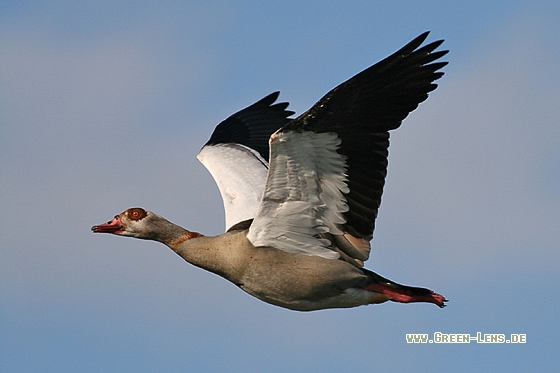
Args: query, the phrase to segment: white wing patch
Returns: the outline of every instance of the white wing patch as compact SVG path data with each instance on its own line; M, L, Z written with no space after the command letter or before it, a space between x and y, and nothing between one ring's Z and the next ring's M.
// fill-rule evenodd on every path
M257 152L241 144L228 144L205 145L197 156L198 160L208 169L218 186L223 200L226 222L226 230L240 222L255 217L262 197L266 181L268 164Z
M341 142L336 133L315 133L310 131L278 132L271 136L270 145L271 151L269 172L261 204L248 233L248 238L256 247L269 246L289 252L313 255L334 259L338 258L339 254L329 248L330 241L319 237L320 233L343 234L338 225L345 223L344 212L349 210L343 193L349 192L346 182L346 165L344 156L336 152Z

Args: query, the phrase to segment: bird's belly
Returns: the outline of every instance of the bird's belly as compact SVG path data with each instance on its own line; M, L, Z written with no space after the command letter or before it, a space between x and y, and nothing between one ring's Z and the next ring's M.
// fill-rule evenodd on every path
M387 297L362 289L367 278L361 270L343 261L296 254L279 255L276 252L274 265L263 266L262 261L270 262L268 257L253 257L252 263L247 269L238 284L243 290L259 299L268 303L293 310L308 311L329 308L346 308L386 301Z
M385 295L368 291L360 288L348 288L341 292L337 295L316 299L295 298L290 296L280 296L276 293L272 294L265 292L259 292L257 293L242 287L245 291L259 299L270 304L289 309L299 311L310 311L334 308L348 308L371 304L382 303L390 299Z

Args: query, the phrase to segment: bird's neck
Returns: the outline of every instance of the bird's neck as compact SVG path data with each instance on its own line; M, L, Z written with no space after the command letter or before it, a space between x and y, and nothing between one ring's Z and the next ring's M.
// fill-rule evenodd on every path
M148 223L149 229L146 229L139 234L136 238L158 241L168 246L174 250L178 245L187 240L201 236L201 234L195 232L191 232L159 216L154 216Z
M182 234L169 242L163 242L184 259L194 265L200 267L217 274L237 284L245 269L246 263L243 259L251 248L247 244L245 232L241 231L233 233L228 233L218 236L204 236L198 233L185 230Z

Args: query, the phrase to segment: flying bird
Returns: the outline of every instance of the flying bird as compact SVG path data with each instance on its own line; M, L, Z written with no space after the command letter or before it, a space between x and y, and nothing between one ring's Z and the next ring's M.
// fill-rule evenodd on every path
M449 51L437 50L443 39L421 46L429 35L425 32L388 57L364 70L330 91L306 112L293 119L287 103L275 103L280 92L272 93L254 104L234 114L219 124L197 157L211 173L220 190L226 213L226 233L216 236L207 236L187 230L150 211L138 207L127 209L108 222L91 227L93 231L162 242L191 264L222 276L256 298L277 306L300 311L350 307L387 302L429 302L443 308L447 298L428 289L398 284L363 267L370 254L370 245L379 208L388 165L389 131L397 129L403 121L438 86L434 82L444 75L440 70L448 63L437 61Z

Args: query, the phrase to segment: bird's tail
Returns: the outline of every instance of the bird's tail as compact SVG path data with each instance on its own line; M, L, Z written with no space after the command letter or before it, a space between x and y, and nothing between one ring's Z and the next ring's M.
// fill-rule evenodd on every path
M445 307L445 302L449 301L445 297L426 288L414 287L402 285L398 284L371 271L361 268L369 276L370 282L363 289L386 295L390 300L403 303L422 302L434 303L441 308Z

